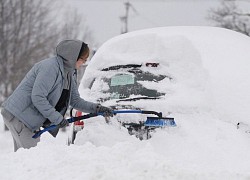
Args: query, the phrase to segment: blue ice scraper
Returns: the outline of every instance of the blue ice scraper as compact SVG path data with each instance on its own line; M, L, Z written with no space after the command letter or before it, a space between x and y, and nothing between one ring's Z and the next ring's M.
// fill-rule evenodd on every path
M173 127L177 126L174 120L174 118L166 117L162 117L162 113L160 112L153 111L139 110L114 110L113 113L114 115L119 114L129 114L133 113L142 114L147 114L156 115L153 117L147 117L146 121L137 123L124 123L120 122L122 125L128 129L129 134L134 135L141 140L145 139L149 139L151 137L150 132L154 131L155 129L156 128ZM89 118L94 117L101 115L104 115L101 113L92 113L77 117L72 117L68 119L67 119L69 123L72 123L80 120L84 120ZM37 132L33 137L33 138L37 138L43 134L43 133L54 129L57 128L57 125L52 125Z

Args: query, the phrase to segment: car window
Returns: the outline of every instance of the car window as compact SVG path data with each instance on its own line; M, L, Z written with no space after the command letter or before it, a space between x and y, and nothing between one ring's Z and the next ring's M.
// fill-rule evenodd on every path
M145 72L140 69L137 67L135 68L130 68L125 70L127 71L121 71L120 69L115 71L116 73L113 75L109 77L96 78L92 84L91 83L90 89L92 89L94 83L95 87L94 85L95 88L97 84L105 83L108 87L101 90L100 89L101 93L105 94L104 98L102 99L103 101L111 99L119 99L130 98L131 95L147 97L159 97L165 95L165 93L158 92L157 90L153 89L149 89L143 86L140 82L140 81L144 81L157 82L162 80L166 78L166 76L164 75L156 75L149 72Z

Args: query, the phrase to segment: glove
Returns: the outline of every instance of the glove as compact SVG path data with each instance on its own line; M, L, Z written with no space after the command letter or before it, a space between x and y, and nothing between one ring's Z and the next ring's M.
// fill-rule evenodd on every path
M64 119L57 125L61 128L65 127L69 125L69 123L66 119L62 118Z
M111 117L109 116L113 117L113 110L111 108L99 105L97 105L96 112L97 113L103 113L103 116L106 117Z

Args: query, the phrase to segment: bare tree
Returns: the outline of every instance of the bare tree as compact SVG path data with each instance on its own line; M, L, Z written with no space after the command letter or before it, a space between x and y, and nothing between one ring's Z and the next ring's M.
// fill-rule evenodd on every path
M0 103L13 92L13 91L33 64L49 56L54 53L54 49L56 45L61 39L78 38L83 40L87 37L92 37L90 32L87 27L83 26L81 23L81 18L76 11L68 12L68 14L63 14L59 15L55 10L58 9L57 1L37 0L0 0Z
M238 8L236 0L224 0L219 8L210 10L209 13L208 19L214 22L215 22L216 26L217 26L233 30L247 35L250 36L250 13L247 13L243 12Z

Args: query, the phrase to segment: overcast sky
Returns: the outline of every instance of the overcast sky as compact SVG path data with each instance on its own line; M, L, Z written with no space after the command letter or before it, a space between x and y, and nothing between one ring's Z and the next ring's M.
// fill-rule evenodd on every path
M220 0L130 0L132 7L129 8L128 29L130 31L138 30L140 29L157 27L162 26L198 26L213 25L206 18L208 14L208 10L212 8L218 7L220 4ZM82 14L84 19L87 21L87 24L92 31L96 41L100 44L115 36L120 34L123 24L120 19L120 17L125 16L125 6L124 4L125 0L65 0L67 4L73 7L77 8L78 12ZM250 10L250 4L246 0L242 2L244 7L246 4Z

